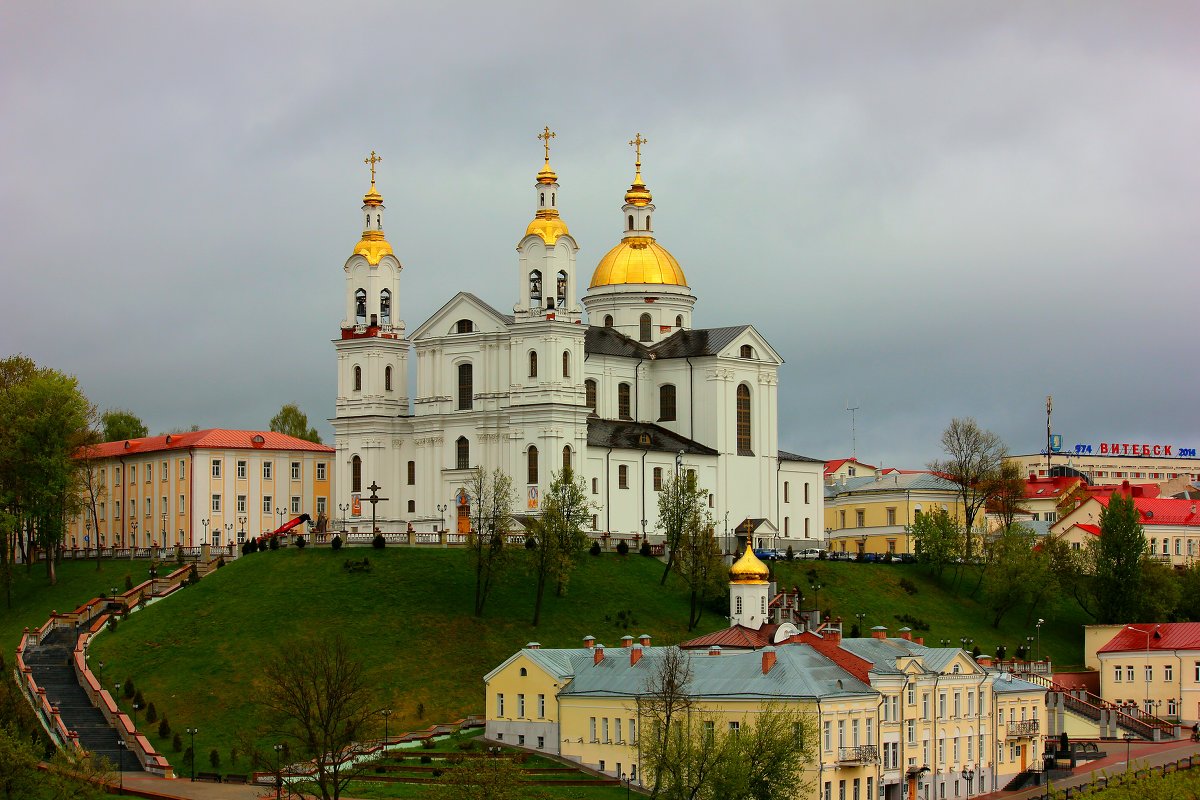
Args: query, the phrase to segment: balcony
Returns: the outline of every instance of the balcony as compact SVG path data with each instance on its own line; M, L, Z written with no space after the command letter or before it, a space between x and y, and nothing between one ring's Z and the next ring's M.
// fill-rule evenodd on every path
M866 746L844 747L839 747L837 761L841 764L874 764L879 762L879 754L878 747L873 745L864 745Z
M1006 723L1006 738L1012 738L1036 736L1039 732L1039 720L1035 719L1023 721Z

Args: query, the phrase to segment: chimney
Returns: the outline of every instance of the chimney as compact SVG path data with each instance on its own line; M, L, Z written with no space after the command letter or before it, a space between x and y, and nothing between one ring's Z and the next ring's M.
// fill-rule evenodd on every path
M775 664L777 659L776 649L772 646L768 646L763 649L762 654L762 673L765 675L769 673Z
M626 635L621 637L622 647L625 648L629 648L632 644L634 640L631 635Z
M593 663L598 664L604 660L604 645L600 644L596 644L593 649L594 650Z
M978 664L986 669L991 668L993 664L992 656L986 655L981 654L976 660Z
M872 638L884 640L888 638L887 633L888 629L883 625L872 627Z
M875 479L879 481L882 477L883 473L882 469L877 468L874 472Z
M912 635L911 628L906 626L901 628L898 632L900 638L907 641L913 641Z
M924 637L916 637L915 642L920 645L924 646Z
M711 645L708 651L708 655L713 656L719 656L721 652L721 647L717 645Z
M650 635L646 634L641 634L638 638L639 643L644 647L651 647L651 639Z
M842 629L840 622L835 623L826 623L821 632L826 640L833 644L840 644L842 636Z
M530 642L526 645L526 649L537 650L541 647L540 643L536 642Z
M583 641L585 647L590 649L595 646L595 637L590 635L584 637Z
M640 660L643 654L643 649L641 645L633 645L630 649L630 666L636 665Z

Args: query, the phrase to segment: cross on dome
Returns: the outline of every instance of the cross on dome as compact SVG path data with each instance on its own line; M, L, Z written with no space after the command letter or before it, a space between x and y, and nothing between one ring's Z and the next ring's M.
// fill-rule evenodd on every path
M375 151L372 149L370 156L364 160L364 164L368 164L370 168L372 186L375 182L375 174L376 170L375 165L383 160L381 156L377 156Z
M544 142L545 159L548 163L549 157L550 146L549 143L551 138L556 138L556 132L551 131L547 125L544 129L545 130L536 137Z
M640 169L640 151L641 145L648 143L648 140L641 136L639 131L635 136L635 138L629 141L629 145L635 147L636 155L636 166Z

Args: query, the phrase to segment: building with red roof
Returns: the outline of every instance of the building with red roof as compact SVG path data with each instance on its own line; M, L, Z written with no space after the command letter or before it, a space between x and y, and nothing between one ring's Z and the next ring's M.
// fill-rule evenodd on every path
M250 536L273 530L304 512L314 519L329 515L333 486L332 462L335 448L275 432L209 429L97 444L78 453L76 457L89 462L85 508L70 522L66 545L84 550L96 547L190 547L205 544L229 548Z
M1136 487L1113 487L1127 497L1130 493L1142 525L1151 555L1158 560L1178 568L1190 567L1200 555L1200 500L1165 498L1147 496ZM1086 547L1088 542L1099 536L1100 513L1109 506L1114 491L1092 494L1052 526L1050 534L1065 539L1076 549Z
M1166 718L1178 718L1186 726L1200 721L1200 622L1180 623L1139 623L1120 626L1088 626L1084 640L1096 649L1094 655L1087 653L1089 662L1097 665L1100 674L1101 696L1109 702L1121 705L1133 704L1147 713Z

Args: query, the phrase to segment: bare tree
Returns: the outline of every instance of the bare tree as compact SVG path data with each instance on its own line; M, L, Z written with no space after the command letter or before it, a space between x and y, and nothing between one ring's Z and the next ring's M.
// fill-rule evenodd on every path
M264 668L263 693L269 734L289 740L297 746L290 748L294 758L311 759L312 771L295 783L299 787L317 794L324 800L337 800L346 787L367 766L361 758L367 749L375 714L374 705L364 679L361 664L352 657L349 646L338 634L331 637L312 637L285 643Z
M555 582L557 596L564 596L571 572L578 556L588 546L584 526L594 507L587 498L586 488L581 478L577 480L568 464L561 472L555 473L542 505L543 514L536 524L532 544L532 564L536 578L535 606L532 625L538 626L546 583L551 580Z
M639 730L638 742L640 762L644 771L649 770L653 777L652 796L658 796L663 780L669 768L672 739L677 736L676 728L684 724L692 705L688 691L693 675L690 658L687 652L677 647L666 647L655 652L656 663L647 675L641 691L636 700Z
M481 617L494 580L503 570L508 560L505 539L512 527L512 513L517 497L511 477L498 469L490 473L477 466L467 481L467 488L472 506L472 529L468 536L468 550L475 575L475 594L474 613L476 617Z
M688 586L690 597L689 630L695 629L699 623L702 615L704 601L720 596L724 592L728 575L719 546L713 533L714 525L710 512L700 507L689 508L674 561L674 568Z
M659 585L665 585L667 577L674 567L678 549L681 545L688 522L705 508L704 492L698 488L695 473L690 471L671 476L664 484L658 498L658 526L664 533L666 541L668 559Z
M966 559L970 560L975 518L990 498L1000 474L1001 465L1007 454L1005 445L996 434L980 428L973 418L954 418L941 436L941 444L948 458L931 462L928 466L931 471L941 474L958 486L958 495L964 506L966 537Z

